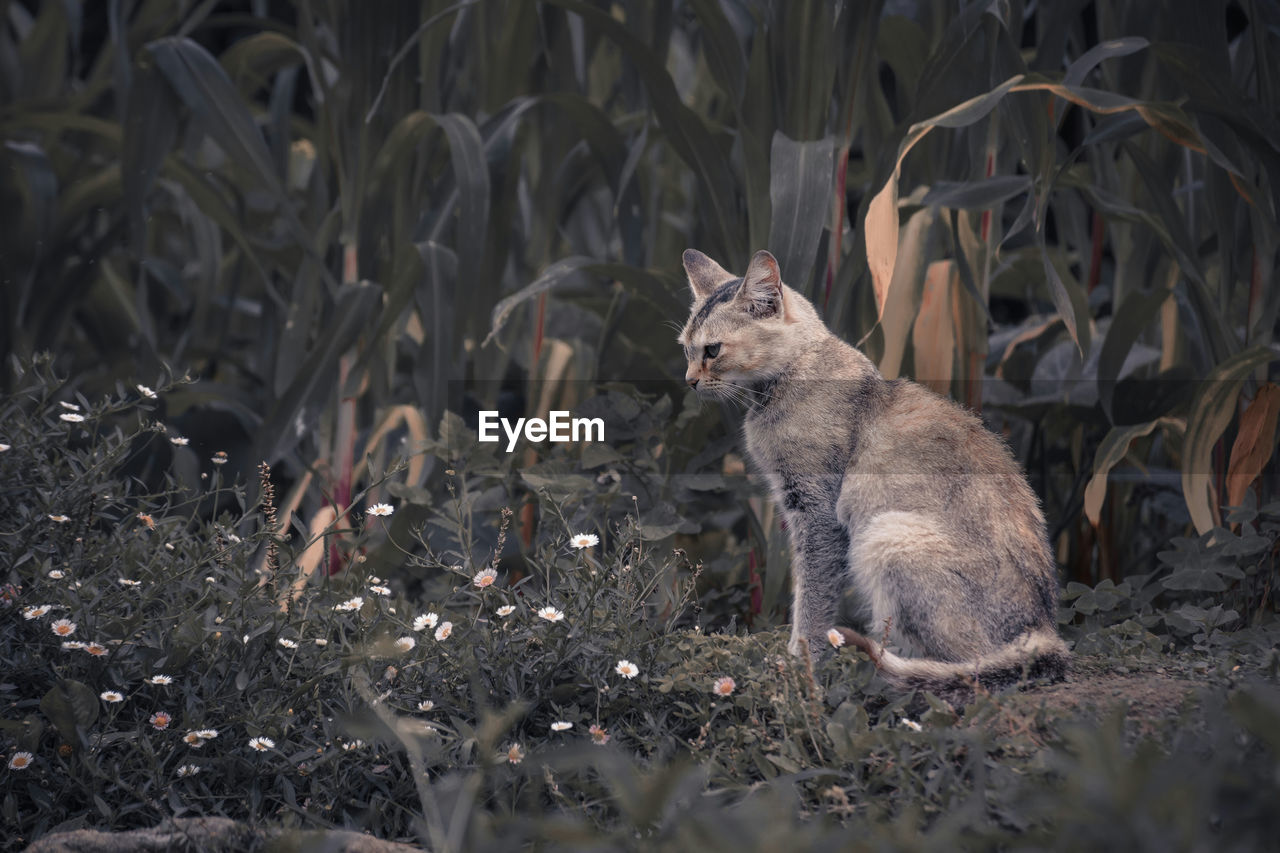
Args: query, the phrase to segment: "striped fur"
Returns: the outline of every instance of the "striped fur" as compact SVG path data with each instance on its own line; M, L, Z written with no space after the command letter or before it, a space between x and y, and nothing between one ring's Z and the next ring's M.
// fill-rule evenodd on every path
M689 249L684 258L694 301L679 339L688 360L687 380L701 395L737 403L745 409L744 436L748 456L786 520L793 558L792 652L825 655L845 590L851 587L862 606L869 634L885 631L895 651L848 630L849 644L865 649L892 683L955 695L975 683L992 688L1008 686L1027 676L1057 678L1064 674L1069 654L1056 632L1057 578L1039 503L1008 448L969 411L913 382L884 379L864 355L831 333L808 300L782 282L776 262L768 252L757 252L743 276L735 277L706 256Z

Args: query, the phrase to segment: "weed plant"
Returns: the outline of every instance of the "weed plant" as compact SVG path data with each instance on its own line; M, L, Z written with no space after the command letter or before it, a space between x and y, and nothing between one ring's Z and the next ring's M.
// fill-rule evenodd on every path
M1207 607L1188 592L1188 566L1231 580L1271 577L1277 525L1265 507L1214 541L1182 540L1164 572L1138 583L1069 589L1061 617L1077 644L1077 670L1103 678L1159 666L1186 697L1163 714L1097 715L1035 692L981 697L962 710L930 697L886 694L870 663L844 651L813 668L786 655L782 631L709 631L695 563L666 543L647 539L637 511L586 524L569 498L541 494L542 535L517 569L501 557L513 513L481 508L485 479L463 457L447 458L451 488L402 539L393 520L408 505L352 503L348 568L297 583L308 534L275 535L273 489L249 503L244 486L224 481L220 455L198 460L157 417L172 383L124 386L105 399L71 398L40 362L24 368L0 416L0 566L4 572L0 627L0 819L11 850L54 831L86 826L125 829L152 825L169 816L224 815L253 824L313 829L344 827L448 850L506 849L531 844L576 848L758 850L834 843L845 849L995 847L1167 849L1262 848L1280 829L1274 810L1280 712L1270 602L1241 592L1256 616ZM396 577L372 577L358 555L375 539L404 554ZM190 483L173 472L195 465ZM581 478L601 491L617 484ZM167 459L166 472L140 463Z

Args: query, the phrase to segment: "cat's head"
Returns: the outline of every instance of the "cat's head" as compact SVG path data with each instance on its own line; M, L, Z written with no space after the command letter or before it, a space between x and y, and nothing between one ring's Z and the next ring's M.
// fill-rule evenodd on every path
M678 338L688 362L686 381L700 393L718 397L744 399L742 392L773 378L794 362L800 348L813 341L811 325L815 323L825 331L810 303L781 281L777 260L767 251L756 252L743 276L737 278L701 252L688 248L682 257L694 299L690 316Z

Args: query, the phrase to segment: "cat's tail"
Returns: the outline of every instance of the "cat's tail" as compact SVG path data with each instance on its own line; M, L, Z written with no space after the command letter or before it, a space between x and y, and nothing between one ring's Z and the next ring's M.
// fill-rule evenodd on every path
M896 686L908 689L922 689L941 695L960 695L972 692L976 684L987 690L998 691L1028 680L1063 680L1069 663L1069 651L1060 637L1051 628L1034 628L990 653L968 661L953 662L921 658L905 658L888 651L881 644L847 628L836 627L847 643L867 653L883 676Z

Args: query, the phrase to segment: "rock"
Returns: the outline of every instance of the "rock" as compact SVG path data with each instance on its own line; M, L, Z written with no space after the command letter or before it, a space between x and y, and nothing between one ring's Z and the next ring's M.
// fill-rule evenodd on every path
M26 853L140 853L170 851L177 853L244 853L248 851L321 851L325 853L412 853L421 849L411 845L381 840L352 831L305 831L266 827L253 827L227 818L209 817L166 820L154 828L119 832L108 832L83 829L51 834L37 840L26 848Z

